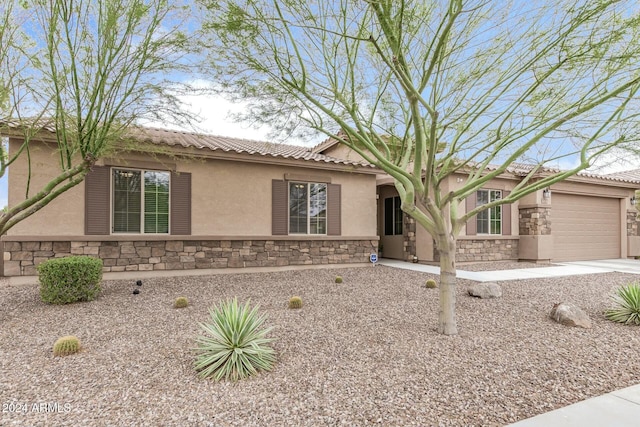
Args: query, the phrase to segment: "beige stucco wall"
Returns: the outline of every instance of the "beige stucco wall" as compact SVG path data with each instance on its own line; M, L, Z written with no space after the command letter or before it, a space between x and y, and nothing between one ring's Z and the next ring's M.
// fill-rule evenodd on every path
M20 222L8 231L6 235L80 235L84 233L84 184L82 183L58 197L32 216ZM47 145L40 143L32 143L30 147L31 169L30 189L28 195L32 196L43 189L50 180L61 173L59 156L55 153L52 145ZM29 169L24 152L18 160L9 166L8 181L9 194L8 200L9 206L14 206L25 200L26 191ZM9 153L15 152L20 147L20 142L10 138Z
M340 159L343 159L360 162L365 162L364 158L359 154L355 151L341 143L338 143L321 152L325 155Z
M332 183L341 185L342 221L342 237L372 237L377 235L376 224L376 186L375 175L333 170L329 168L317 169L323 165L313 163L314 169L292 165L275 165L215 159L200 159L178 160L167 157L152 158L144 155L129 155L116 160L108 159L106 164L119 165L133 168L160 162L165 167L192 173L192 235L213 236L235 236L262 237L271 235L271 187L273 179L283 179L285 174L328 177ZM21 222L9 231L8 235L39 236L82 236L84 232L84 183L81 183L46 206L39 212ZM51 148L35 143L31 151L32 163L31 189L39 191L57 172L57 159ZM19 202L24 194L27 172L26 161L19 161L11 165L9 172L9 202L11 207Z

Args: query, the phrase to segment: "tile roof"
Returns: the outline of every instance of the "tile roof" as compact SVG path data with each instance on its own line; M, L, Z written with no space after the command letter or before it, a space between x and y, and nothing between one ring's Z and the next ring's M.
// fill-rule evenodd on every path
M617 179L632 182L640 182L640 169L634 169L634 170L612 173L603 175L612 179Z
M237 138L204 134L159 128L142 127L133 127L128 130L127 137L137 140L154 144L197 149L253 155L278 158L329 163L341 165L349 165L375 169L375 166L365 162L337 158L314 152L312 148L300 146ZM55 134L56 129L52 122L43 119L40 125L42 130ZM19 129L23 124L18 121L5 121L1 124L11 129Z
M631 183L640 183L640 169L635 169L637 170L607 174L600 174L588 171L582 171L577 173L574 177L581 177L609 181ZM519 176L523 176L529 173L536 165L518 163L514 163L507 168L507 171ZM540 172L553 173L558 173L564 171L558 168L544 167L544 166L539 169Z
M180 146L185 148L208 149L212 151L231 152L242 154L265 156L320 162L375 168L372 164L362 162L337 158L313 152L311 148L299 146L236 138L195 133L148 127L140 127L129 130L129 136L138 140L155 144L162 144L170 146Z

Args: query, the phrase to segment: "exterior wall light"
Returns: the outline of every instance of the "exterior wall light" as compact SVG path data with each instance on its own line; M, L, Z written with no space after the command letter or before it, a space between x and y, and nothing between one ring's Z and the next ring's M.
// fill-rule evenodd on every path
M543 193L543 198L547 200L551 198L551 192L549 188L545 188L547 189L544 189L542 195Z
M636 196L635 195L630 198L630 202L632 206L635 206L637 202Z

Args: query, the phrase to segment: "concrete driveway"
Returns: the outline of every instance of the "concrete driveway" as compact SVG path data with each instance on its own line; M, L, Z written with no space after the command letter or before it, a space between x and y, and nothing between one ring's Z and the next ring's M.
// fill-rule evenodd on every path
M632 259L607 259L603 260L581 261L558 263L556 264L560 265L580 267L599 268L608 271L612 271L636 274L640 274L640 260Z
M465 271L463 266L457 270L457 277L480 282L500 281L568 276L575 275L595 274L611 272L620 272L640 275L640 260L630 259L609 259L607 260L583 261L556 263L546 267L475 272ZM440 270L438 266L415 264L397 260L383 259L378 263L387 266L425 272L432 274L439 274Z

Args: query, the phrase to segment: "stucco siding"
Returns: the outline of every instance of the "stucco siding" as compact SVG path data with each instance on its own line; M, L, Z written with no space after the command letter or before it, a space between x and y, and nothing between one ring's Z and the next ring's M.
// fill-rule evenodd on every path
M84 182L64 193L44 207L40 211L20 222L8 231L6 235L84 235ZM53 146L39 143L33 143L30 148L31 166L31 175L28 195L32 196L43 189L50 180L61 173L59 156L53 151ZM23 152L18 160L10 165L8 177L9 196L8 200L9 206L14 206L25 200L27 184L29 177L29 165ZM10 153L15 152L20 146L21 142L11 139L9 146Z
M341 196L342 237L371 237L376 235L376 224L375 175L329 170L309 169L305 167L214 159L198 159L178 160L166 156L154 157L142 155L129 155L123 158L101 160L99 164L136 168L145 168L151 165L157 168L191 173L192 184L192 235L209 236L272 236L271 203L271 184L274 179L283 180L286 174L325 178L332 183L341 185ZM84 183L63 194L40 211L18 224L7 233L13 236L82 236L84 232ZM58 171L58 160L51 146L35 143L31 153L32 163L31 192L40 190ZM28 173L25 157L11 165L9 175L9 202L12 207L23 198ZM15 149L15 141L10 148Z

